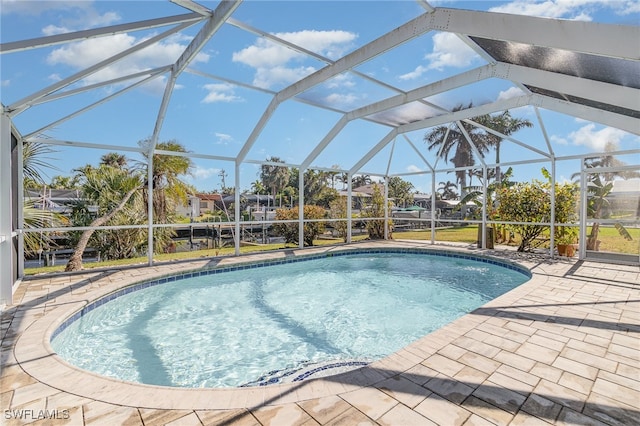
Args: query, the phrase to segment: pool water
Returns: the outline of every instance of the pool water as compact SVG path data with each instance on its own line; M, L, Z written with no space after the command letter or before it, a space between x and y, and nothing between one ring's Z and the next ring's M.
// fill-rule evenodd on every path
M51 343L58 355L78 367L118 379L149 384L182 387L231 387L253 384L271 383L306 368L308 374L297 377L310 377L309 366L357 366L386 356L528 280L523 273L492 264L459 258L414 254L383 253L339 256L184 279L130 292L91 310L58 333Z

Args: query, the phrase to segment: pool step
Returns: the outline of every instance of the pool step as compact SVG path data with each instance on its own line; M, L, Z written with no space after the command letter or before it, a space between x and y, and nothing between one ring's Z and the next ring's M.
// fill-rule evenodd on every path
M363 367L372 362L371 360L357 359L342 359L318 362L305 361L294 367L278 370L271 371L257 379L242 385L242 387L265 386L275 384L298 382L306 379L322 377L342 373Z

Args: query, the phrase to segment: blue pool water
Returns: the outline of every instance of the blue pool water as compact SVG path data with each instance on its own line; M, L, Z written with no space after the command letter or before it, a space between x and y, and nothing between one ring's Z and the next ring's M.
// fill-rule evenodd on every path
M406 253L367 253L324 258L182 279L130 292L89 310L55 334L51 343L54 350L71 364L107 376L140 383L182 387L229 387L270 383L307 378L328 369L352 368L386 356L528 280L524 273L493 264L460 258Z

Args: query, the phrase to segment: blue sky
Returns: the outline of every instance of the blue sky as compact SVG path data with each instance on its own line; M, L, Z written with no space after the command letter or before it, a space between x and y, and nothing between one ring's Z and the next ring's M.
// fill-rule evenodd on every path
M175 139L194 152L233 158L241 149L275 92L326 65L322 60L304 55L231 25L224 24L189 66L194 71L261 88L256 90L194 73L182 73L177 82L159 140ZM301 46L329 60L336 60L426 11L414 1L246 1L231 15L238 21ZM301 94L299 98L345 112L394 95L394 91L366 80L366 76L407 91L487 63L452 33L430 32L330 80ZM189 11L166 1L1 1L1 43L184 13ZM1 101L6 106L169 28L165 27L0 55ZM166 81L165 74L77 117L43 131L44 136L54 139L132 147L152 134ZM262 160L274 155L291 164L299 164L341 117L340 113L291 100L280 105L250 151L247 160ZM433 1L432 6L491 11L629 25L640 25L640 6L634 1L548 0L544 1L486 2ZM640 138L625 132L542 109L542 119L558 157L602 150L608 141L621 149L639 148ZM173 63L200 28L197 24L74 84L70 89ZM312 164L317 166L349 169L389 131L389 127L366 121L351 122ZM428 169L406 139L434 164L436 153L428 151L422 141L425 129L398 138L361 169L370 173L407 173ZM29 108L14 119L23 136L125 87L116 84ZM480 104L518 95L521 91L507 80L490 79L426 100L448 110L462 103ZM194 159L194 171L187 179L199 190L219 190L221 170L225 169L227 186L234 182L234 163L217 160ZM70 174L74 168L97 161L107 151L57 146L51 162L59 169L48 172L49 176ZM535 126L513 135L519 140L546 151L541 127L532 107L511 110L513 115L531 120ZM508 142L501 153L502 160L537 159L540 155ZM240 171L242 190L258 178L259 165L244 164ZM408 105L397 116L419 119L432 112L426 105ZM516 167L516 179L539 177L540 164ZM419 191L430 192L429 177L405 176ZM559 165L558 178L567 180L579 165L575 161ZM438 174L437 181L454 180L453 174ZM218 2L202 2L213 10ZM131 159L140 159L140 154L126 153ZM638 158L625 158L629 162L638 162Z

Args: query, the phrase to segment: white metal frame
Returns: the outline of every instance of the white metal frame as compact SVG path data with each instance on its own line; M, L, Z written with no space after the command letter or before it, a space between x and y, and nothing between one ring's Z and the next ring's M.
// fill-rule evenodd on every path
M236 195L235 212L235 253L240 254L240 167L244 164L269 164L263 160L248 158L248 154L277 109L287 101L300 102L339 113L340 118L300 164L277 164L299 168L299 187L304 188L304 172L310 169L329 170L312 164L350 122L364 120L388 127L388 132L349 167L338 171L347 173L349 177L361 173L380 176L387 182L389 177L416 174L431 175L432 205L435 205L435 173L461 169L438 167L439 155L431 165L408 137L407 133L456 122L479 160L486 183L487 169L496 166L481 158L463 127L462 122L481 128L530 151L535 159L500 163L510 165L550 161L552 178L555 183L555 161L583 156L557 158L539 110L546 109L621 129L636 135L640 134L640 119L606 110L530 93L525 84L637 112L639 108L640 89L596 81L496 61L474 42L472 36L637 62L640 52L635 44L627 41L640 39L640 27L580 22L433 7L426 1L417 1L425 9L424 13L337 60L332 60L231 17L242 1L221 1L215 11L190 0L170 0L190 13L53 36L0 44L0 55L133 31L171 27L131 48L8 105L2 105L0 145L0 198L6 200L13 191L22 189L10 187L10 159L8 154L14 118L32 106L47 103L108 85L133 82L120 90L22 137L15 131L20 143L33 142L57 145L136 152L142 152L142 148L43 138L43 132L158 77L168 76L148 149L148 179L151 180L153 154L176 155L231 162L234 166ZM225 82L271 95L272 99L235 157L220 156L198 153L176 153L158 150L156 147L176 81L183 72ZM277 92L189 68L190 63L217 31L226 23L324 62L326 66ZM442 31L454 33L484 59L487 64L409 91L404 91L358 71L355 67L430 31ZM74 83L146 47L197 24L202 27L175 63L80 88L67 89ZM346 71L397 93L389 98L349 111L343 111L298 97L304 92ZM452 112L424 99L490 78L500 78L511 82L523 91L522 96ZM547 149L541 149L473 122L472 117L524 106L534 107ZM15 237L21 242L22 218L17 207L0 203L0 269L5 272L12 261L6 251ZM398 136L405 140L428 167L424 172L390 175L390 166ZM376 115L413 102L421 102L442 114L417 121L391 125ZM364 171L363 167L389 144L393 144L386 171L381 173ZM0 273L0 304L10 302L13 283L7 281L7 273ZM148 216L149 246L148 263L153 264L153 212L149 207ZM349 182L347 209L348 232L347 241L351 242L352 187ZM303 245L304 195L300 190L299 219L299 242ZM13 208L19 216L19 229L13 229L10 220ZM435 241L435 209L431 209L431 242ZM483 211L483 239L487 222L486 207ZM148 206L152 206L152 189L148 191ZM625 152L640 153L640 149ZM387 184L384 199L388 199ZM390 213L385 209L385 221Z

